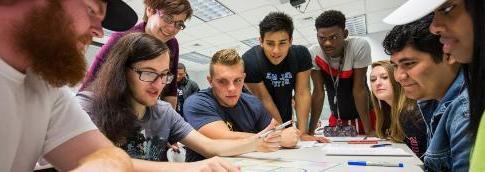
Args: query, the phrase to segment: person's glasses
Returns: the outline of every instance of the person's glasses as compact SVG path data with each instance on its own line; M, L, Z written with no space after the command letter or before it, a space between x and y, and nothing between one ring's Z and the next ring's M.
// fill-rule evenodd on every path
M165 23L169 24L173 24L173 25L176 29L183 30L187 27L185 26L184 21L174 21L173 16L164 14L161 10L156 10L156 11L158 15Z
M167 84L171 83L174 78L174 75L170 73L162 73L160 74L155 72L149 71L145 71L131 67L128 67L131 69L137 73L138 73L139 76L139 80L146 82L151 82L151 83L155 82L160 77L163 84Z
M336 40L342 37L341 36L340 34L335 34L327 37L318 35L318 37L317 35L318 39L324 42L327 41L331 41L331 42Z

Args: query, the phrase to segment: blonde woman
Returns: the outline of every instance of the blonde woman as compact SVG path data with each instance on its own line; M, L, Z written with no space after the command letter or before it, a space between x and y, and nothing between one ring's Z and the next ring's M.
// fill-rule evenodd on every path
M376 135L381 138L389 139L394 142L405 142L417 156L421 158L425 151L427 146L426 131L426 127L421 114L416 104L416 101L405 97L402 88L396 81L393 74L395 69L388 59L372 63L370 78L372 93L372 101L376 115Z

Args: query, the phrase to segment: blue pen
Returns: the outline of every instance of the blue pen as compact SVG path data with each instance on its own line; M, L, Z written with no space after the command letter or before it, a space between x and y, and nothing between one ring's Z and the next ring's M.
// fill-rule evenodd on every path
M369 146L372 148L384 147L388 146L392 146L392 144L376 144L374 145Z
M348 161L348 165L361 166L374 166L391 167L404 167L403 163L396 163L382 162L378 162L362 161Z

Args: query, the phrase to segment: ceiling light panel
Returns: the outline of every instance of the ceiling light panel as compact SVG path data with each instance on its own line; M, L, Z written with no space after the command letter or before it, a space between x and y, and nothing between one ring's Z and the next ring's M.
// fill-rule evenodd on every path
M253 47L259 45L260 43L258 39L259 38L249 38L251 39L242 40L241 42L249 47Z
M202 20L206 22L221 18L235 14L235 13L225 6L218 1L216 0L190 0L191 5L193 10L194 10L193 15Z
M357 16L353 17L350 17L346 19L346 29L350 32L348 33L352 36L364 35L367 34L366 15L364 14L362 15Z

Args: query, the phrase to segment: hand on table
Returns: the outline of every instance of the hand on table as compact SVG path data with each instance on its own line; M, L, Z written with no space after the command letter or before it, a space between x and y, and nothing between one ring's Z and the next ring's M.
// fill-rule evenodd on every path
M239 167L234 165L227 161L219 157L215 157L208 159L191 163L188 163L189 166L190 167L182 171L186 172L240 172L240 171Z
M307 134L302 134L300 137L302 141L316 141L320 143L328 143L331 141L325 137L316 136L312 136Z
M282 147L291 148L296 146L299 140L300 132L299 130L293 127L290 127L283 130L281 136L281 145Z
M263 130L261 131L252 138L256 140L256 151L261 152L270 152L279 150L280 146L281 138L281 129L277 130L275 128L277 124L277 120L272 119L271 123Z

